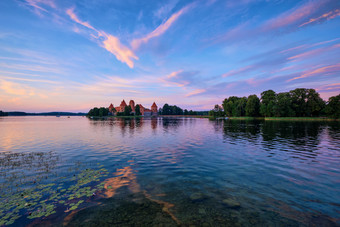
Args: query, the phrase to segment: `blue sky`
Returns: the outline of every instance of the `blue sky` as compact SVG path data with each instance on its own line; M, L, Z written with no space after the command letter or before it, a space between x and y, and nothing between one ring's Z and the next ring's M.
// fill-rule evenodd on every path
M160 106L167 103L189 109L200 110L208 110L225 98L234 95L239 96L258 95L265 90L272 89L279 93L301 87L316 89L326 101L329 97L340 93L340 0L301 1L279 0L270 1L252 0L226 1L219 0L191 1L170 0L166 1L119 0L115 1L65 0L0 0L0 110L10 111L19 110L32 112L49 111L79 111L86 112L94 106L107 106L112 102L116 107L123 98L128 102L131 98L149 108L154 101Z

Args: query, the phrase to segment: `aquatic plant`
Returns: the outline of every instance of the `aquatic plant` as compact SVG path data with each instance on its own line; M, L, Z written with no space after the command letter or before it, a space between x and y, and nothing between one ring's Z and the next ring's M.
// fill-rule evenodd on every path
M77 174L74 174L71 178L63 177L58 179L63 181L57 185L53 183L46 183L46 184L34 182L33 186L26 188L21 185L23 184L16 184L17 188L13 190L12 182L18 180L12 176L5 180L13 180L8 184L12 186L9 191L3 191L0 195L0 226L13 224L16 220L24 216L30 219L46 217L52 214L54 214L57 207L65 207L65 211L71 211L76 209L85 201L84 199L92 196L99 190L103 189L104 183L99 183L103 178L107 176L108 171L100 166L98 167L101 169L86 169ZM13 167L13 164L17 166L19 162L13 161L19 157L24 159L20 161L34 159L35 158L19 155L12 155L5 157L7 160L0 159L1 166Z

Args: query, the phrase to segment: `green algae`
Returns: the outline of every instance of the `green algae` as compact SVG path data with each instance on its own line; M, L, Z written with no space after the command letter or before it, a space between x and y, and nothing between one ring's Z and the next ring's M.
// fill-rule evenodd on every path
M103 189L103 182L97 184L97 182L102 180L109 172L101 165L98 170L94 169L85 169L78 174L74 174L72 178L62 177L58 179L64 179L64 182L57 185L53 183L48 183L42 184L41 181L35 180L33 187L27 188L24 187L20 184L13 184L16 186L16 190L10 190L10 187L7 192L1 189L0 200L0 226L14 224L19 218L26 217L30 219L41 218L49 216L56 213L56 208L61 206L66 208L64 210L76 210L85 200L81 198L91 197L96 192ZM0 163L7 166L14 163L13 159L20 157L25 161L28 157L21 155L16 156L11 154L6 160L0 159ZM10 183L18 180L19 179L18 175L12 175L7 179ZM44 156L38 152L37 157L41 158ZM30 159L35 156L29 155ZM2 170L0 174L4 175Z

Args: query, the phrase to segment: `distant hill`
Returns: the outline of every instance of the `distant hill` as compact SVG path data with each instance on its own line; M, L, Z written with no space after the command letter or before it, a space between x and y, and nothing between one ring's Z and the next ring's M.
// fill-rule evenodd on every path
M63 112L55 112L37 113L29 113L17 111L13 111L15 112L7 112L8 114L8 116L86 116L86 113L81 113Z

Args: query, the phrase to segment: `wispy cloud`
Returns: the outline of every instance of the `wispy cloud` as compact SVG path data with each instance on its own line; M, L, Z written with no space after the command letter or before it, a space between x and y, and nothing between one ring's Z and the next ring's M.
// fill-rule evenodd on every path
M32 88L18 83L12 82L6 80L0 79L0 90L1 90L10 95L25 96L31 96L35 95L35 90Z
M96 39L100 44L100 46L104 48L111 53L116 56L117 60L127 64L130 68L134 68L134 61L132 60L138 60L139 58L135 55L133 51L126 46L122 44L118 38L117 37L110 34L105 33L104 31L100 31L96 29L91 25L87 22L80 20L76 14L75 15L74 10L75 9L71 8L67 10L66 11L67 15L74 21L79 24L95 32L97 34L91 36Z
M309 19L310 20L300 25L299 27L305 26L312 23L317 23L327 20L333 19L338 16L340 16L340 10L338 9L334 9L336 10L332 10L326 13L325 13L318 17Z
M27 64L5 63L0 63L0 67L3 68L17 70L27 71L38 72L42 72L53 73L57 74L62 72L62 69L61 69L57 67L46 66L31 64Z
M223 74L222 77L228 77L240 74L241 73L243 73L251 71L254 67L254 65L247 65L249 66L242 67L235 70L231 70L226 73Z
M107 39L102 42L104 48L111 53L115 55L118 60L125 63L131 68L135 67L134 66L134 64L133 59L137 60L139 59L134 53L132 50L122 44L121 43L118 38L112 35L108 35L104 33L104 37Z
M320 6L326 2L324 1L310 1L312 2L308 2L305 4L296 8L283 13L275 18L271 19L264 24L262 28L264 30L274 30L284 28L288 26L293 25L301 21L312 14L319 9Z
M171 73L161 79L162 80L164 85L167 86L172 86L174 85L179 87L183 87L192 85L197 83L199 79L198 76L199 71L187 71L179 70Z
M323 76L335 73L336 72L340 72L340 63L332 65L330 65L316 68L316 69L305 71L301 76L295 77L291 79L287 80L287 82L299 79L315 76L321 75Z
M177 12L171 15L170 18L160 25L154 30L150 33L141 38L137 39L134 39L131 43L131 47L132 45L133 49L138 49L141 44L146 43L151 39L156 37L160 36L166 32L172 25L174 23L178 20L180 16L186 13L193 5L191 4L183 8Z
M14 80L19 81L35 82L42 83L57 84L59 84L59 82L49 80L37 79L21 78L16 77L12 77L4 76L0 75L0 79Z
M290 32L297 30L299 28L333 19L339 15L340 11L340 5L338 0L320 0L318 1L309 1L292 9L286 11L273 18L267 20L260 23L257 26L254 20L249 20L238 25L233 28L229 29L229 31L213 39L215 42L236 41L243 41L252 39L253 40L257 37L262 37L266 35L271 35L279 33Z
M39 15L41 14L41 11L46 12L48 12L48 10L44 7L47 6L51 8L56 8L55 2L52 0L25 0L27 4L28 5L32 7L33 7L34 11Z
M193 91L187 94L186 93L186 97L189 97L197 95L205 92L207 90L205 89L197 89Z
M96 29L87 22L83 21L80 20L74 12L74 8L69 8L71 9L67 9L66 12L69 17L74 21L88 28L98 32Z
M170 2L157 9L154 13L154 16L160 19L164 18L166 16L171 12L178 2L178 0L171 0Z
M340 83L331 83L333 84L328 84L322 85L318 87L316 87L316 91L319 92L321 97L326 100L330 97L333 96L339 95L340 85Z

